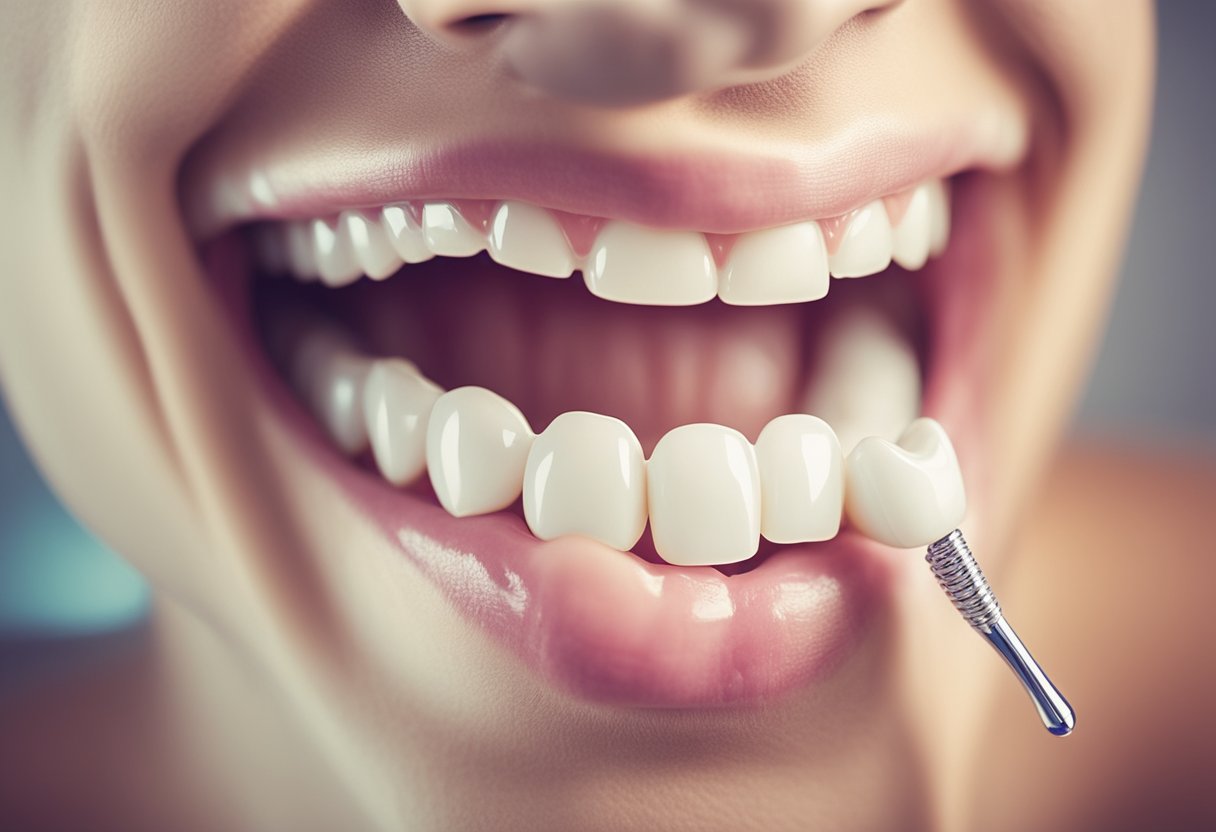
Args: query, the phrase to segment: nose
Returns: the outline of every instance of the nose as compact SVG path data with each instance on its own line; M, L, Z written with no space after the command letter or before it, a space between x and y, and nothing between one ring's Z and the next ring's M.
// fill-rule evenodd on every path
M494 50L512 76L546 94L590 104L610 106L640 105L683 95L761 81L783 74L809 57L829 36L856 15L893 4L899 0L398 0L415 24L441 41L464 48Z

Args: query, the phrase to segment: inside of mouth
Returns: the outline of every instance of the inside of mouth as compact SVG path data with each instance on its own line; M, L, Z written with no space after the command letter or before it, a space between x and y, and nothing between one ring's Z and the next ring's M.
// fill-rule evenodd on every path
M818 413L838 396L850 401L832 409L847 414L860 398L881 409L883 368L841 380L841 349L863 353L869 346L858 347L851 321L880 322L915 354L919 384L926 374L928 313L923 287L934 264L912 273L892 264L885 272L862 279L833 280L828 296L816 302L750 307L729 306L716 299L698 306L664 307L615 303L591 295L578 277L553 280L499 266L484 253L466 258L441 257L405 267L386 281L361 280L340 289L258 273L252 285L254 319L273 358L281 368L284 360L268 336L288 317L329 321L345 331L369 357L402 357L447 391L467 384L488 388L516 405L539 434L558 413L588 411L619 418L635 431L647 456L664 433L680 425L708 422L732 427L754 442L767 421L785 413ZM758 555L739 563L715 567L727 575L750 571L781 546L762 539ZM632 552L648 561L662 564L647 530ZM409 491L433 500L425 476ZM375 472L375 462L366 454L351 462ZM863 424L856 430L869 434L873 428ZM509 510L522 514L519 500Z

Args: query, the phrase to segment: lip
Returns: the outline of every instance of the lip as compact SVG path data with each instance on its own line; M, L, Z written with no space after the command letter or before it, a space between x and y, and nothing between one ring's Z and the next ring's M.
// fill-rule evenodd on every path
M1020 120L995 111L988 115L913 133L898 124L859 122L827 143L796 147L776 156L706 147L647 154L612 152L544 142L500 139L453 142L437 147L393 146L369 148L366 152L319 153L233 161L212 152L187 165L182 198L193 237L206 240L241 222L325 216L346 208L366 208L409 199L513 199L579 215L628 220L652 227L732 234L799 221L840 216L872 200L967 169L1006 170L1024 157L1027 138Z

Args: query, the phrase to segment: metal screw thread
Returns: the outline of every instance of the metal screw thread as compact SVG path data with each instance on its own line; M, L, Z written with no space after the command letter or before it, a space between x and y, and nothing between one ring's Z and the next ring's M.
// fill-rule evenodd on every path
M986 579L961 532L957 529L929 546L926 558L935 577L953 604L972 627L982 632L988 630L1002 618L1001 608Z

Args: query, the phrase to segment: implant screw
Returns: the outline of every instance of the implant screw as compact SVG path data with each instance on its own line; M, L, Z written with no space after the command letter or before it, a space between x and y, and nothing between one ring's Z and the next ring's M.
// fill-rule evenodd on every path
M996 649L1018 677L1032 699L1047 730L1055 736L1066 736L1075 727L1075 714L1071 706L1049 679L1003 616L1000 606L960 530L956 529L928 546L926 560L942 588L965 620Z

